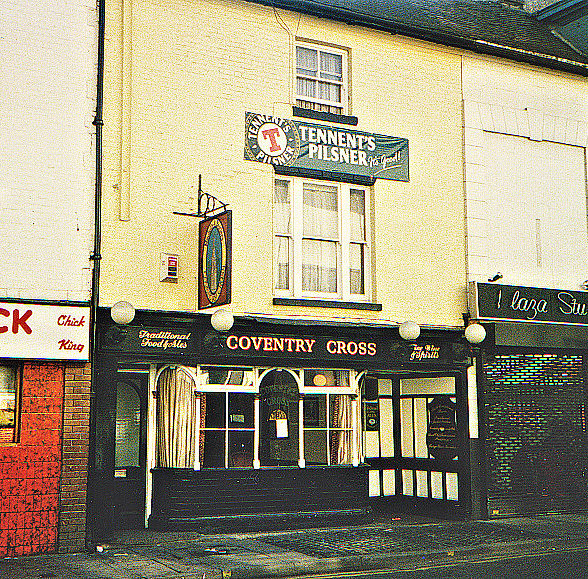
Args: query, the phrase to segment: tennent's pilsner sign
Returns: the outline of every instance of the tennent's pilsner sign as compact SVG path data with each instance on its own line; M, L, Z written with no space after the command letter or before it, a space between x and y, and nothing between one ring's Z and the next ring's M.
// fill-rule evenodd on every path
M315 124L248 112L245 118L245 159L263 163L370 177L402 181L409 181L408 162L408 139L369 133L328 125Z

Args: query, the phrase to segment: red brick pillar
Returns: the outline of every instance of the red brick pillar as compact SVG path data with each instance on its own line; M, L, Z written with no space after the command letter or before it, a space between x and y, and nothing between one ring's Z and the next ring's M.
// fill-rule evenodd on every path
M59 491L59 527L58 550L63 553L82 551L85 546L87 479L88 475L89 421L91 382L91 364L75 363L66 363L65 368L65 382L63 416L62 457L62 473Z

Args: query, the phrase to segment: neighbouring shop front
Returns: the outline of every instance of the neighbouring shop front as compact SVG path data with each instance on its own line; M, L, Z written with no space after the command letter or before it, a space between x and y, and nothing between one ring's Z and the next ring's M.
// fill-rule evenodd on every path
M154 529L191 529L216 521L226 522L296 520L336 517L347 520L363 518L375 505L467 517L470 507L467 389L465 377L470 351L461 331L424 329L415 343L400 339L397 326L368 326L244 316L238 317L228 333L212 329L210 315L138 311L133 323L123 327L111 321L107 308L99 311L97 371L94 405L94 439L90 473L91 507L89 511L90 531L96 539L115 528L147 526Z
M588 326L585 322L588 311L587 293L574 291L488 284L472 285L470 311L481 321L487 320L488 337L484 344L478 367L481 428L485 444L487 514L491 518L518 515L550 513L575 513L588 511L587 367Z

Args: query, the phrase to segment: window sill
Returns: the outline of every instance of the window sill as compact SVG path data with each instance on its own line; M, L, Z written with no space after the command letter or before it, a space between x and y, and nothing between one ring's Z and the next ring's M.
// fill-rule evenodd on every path
M329 122L332 122L340 124L345 124L354 126L358 126L358 117L347 115L343 115L310 109L306 109L301 107L293 106L293 115L299 117L307 118Z
M382 304L363 302L343 302L332 300L309 299L287 298L273 298L273 305L278 305L302 307L317 307L326 308L349 309L359 310L382 311Z

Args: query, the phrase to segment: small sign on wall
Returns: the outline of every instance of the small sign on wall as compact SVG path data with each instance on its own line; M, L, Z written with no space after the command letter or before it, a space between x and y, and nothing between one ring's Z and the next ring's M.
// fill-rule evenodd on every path
M232 234L232 211L227 211L221 214L201 220L199 227L199 288L198 305L199 309L229 304L231 300L231 256Z

